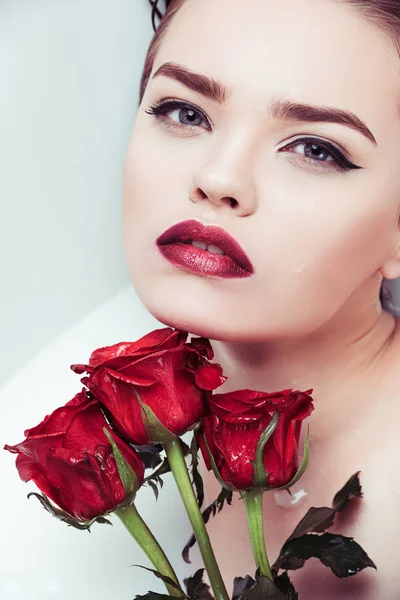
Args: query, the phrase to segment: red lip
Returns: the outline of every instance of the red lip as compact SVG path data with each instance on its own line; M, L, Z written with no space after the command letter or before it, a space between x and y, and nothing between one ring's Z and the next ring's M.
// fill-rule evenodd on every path
M178 223L165 231L156 241L158 246L179 242L201 241L208 244L212 244L222 249L225 253L228 256L242 268L252 274L254 269L249 259L239 245L226 231L219 227L213 226L207 226L193 219Z

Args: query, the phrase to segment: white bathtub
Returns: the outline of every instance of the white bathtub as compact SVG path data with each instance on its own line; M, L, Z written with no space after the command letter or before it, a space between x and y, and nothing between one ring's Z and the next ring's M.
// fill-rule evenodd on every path
M134 596L151 590L166 594L164 584L148 571L130 565L138 564L153 568L153 566L116 516L111 517L114 526L94 524L90 533L72 528L54 518L44 510L36 498L27 499L27 493L38 490L33 482L22 483L15 467L16 455L0 450L0 512L2 519L0 542L0 600L133 600ZM0 421L0 446L18 443L24 439L23 431L38 424L46 415L69 400L82 388L80 377L69 369L70 364L87 361L94 348L126 340L135 340L153 329L164 327L143 308L133 289L129 287L101 306L88 318L71 329L37 355L12 378L0 392L0 405L3 409ZM191 534L191 528L170 472L164 478L164 484L157 502L152 491L147 485L139 491L136 500L137 508L161 544L173 565L180 580L192 574L202 565L197 546L191 550L192 565L186 564L181 557L181 551Z

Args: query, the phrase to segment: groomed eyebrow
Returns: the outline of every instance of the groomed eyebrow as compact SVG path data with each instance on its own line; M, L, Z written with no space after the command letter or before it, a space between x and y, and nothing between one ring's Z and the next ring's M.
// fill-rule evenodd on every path
M349 127L359 132L377 146L376 140L369 128L352 112L337 108L312 105L278 97L273 97L267 111L271 118L278 120L292 120L302 122L328 122L341 124ZM219 104L226 104L232 95L232 90L217 79L192 71L183 66L173 62L166 62L157 69L152 78L163 76L173 79L206 98Z

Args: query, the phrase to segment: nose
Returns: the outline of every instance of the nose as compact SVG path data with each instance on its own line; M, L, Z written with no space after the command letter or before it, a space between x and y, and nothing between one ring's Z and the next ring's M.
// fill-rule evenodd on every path
M248 216L254 213L257 207L256 191L250 168L242 162L238 165L240 158L236 160L229 160L229 156L220 151L218 159L201 166L194 174L189 190L189 198L193 203L208 202L214 209L233 211L238 216Z

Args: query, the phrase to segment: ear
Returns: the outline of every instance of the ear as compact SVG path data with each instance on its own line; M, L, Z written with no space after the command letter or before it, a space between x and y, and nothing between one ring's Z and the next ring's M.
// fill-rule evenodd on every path
M383 277L389 280L392 280L400 277L400 234L397 243L397 247L395 246L391 256L387 259L379 269L379 271Z

